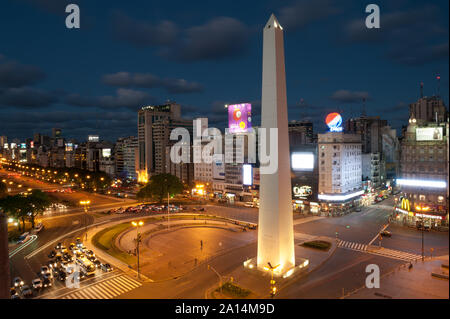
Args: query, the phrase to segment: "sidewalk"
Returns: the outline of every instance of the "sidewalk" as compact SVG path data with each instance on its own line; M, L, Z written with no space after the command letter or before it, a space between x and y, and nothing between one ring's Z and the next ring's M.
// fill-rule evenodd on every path
M439 274L446 274L448 278L448 268L441 267L442 263L448 265L449 261L449 256L437 257L427 261L414 263L412 268L409 270L409 263L405 264L391 272L381 276L380 283L380 289L363 287L353 293L351 293L344 297L350 299L442 299L449 299L449 280L432 276L432 273Z

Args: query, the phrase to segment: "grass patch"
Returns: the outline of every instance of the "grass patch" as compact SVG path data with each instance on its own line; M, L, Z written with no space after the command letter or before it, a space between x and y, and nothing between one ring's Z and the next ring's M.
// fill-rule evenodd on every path
M118 235L126 229L131 227L130 222L125 222L127 223L122 223L102 230L94 235L92 239L92 243L97 247L105 251L109 254L118 259L128 264L130 264L135 261L135 257L129 255L121 250L115 245L115 241Z
M320 250L327 251L330 249L331 245L331 243L326 241L319 240L315 240L313 241L305 242L301 244L301 246L311 248Z
M242 288L230 282L225 282L227 283L223 284L221 288L220 287L215 290L215 291L220 293L222 287L222 294L228 296L232 298L244 298L248 297L251 293L251 291L247 289Z

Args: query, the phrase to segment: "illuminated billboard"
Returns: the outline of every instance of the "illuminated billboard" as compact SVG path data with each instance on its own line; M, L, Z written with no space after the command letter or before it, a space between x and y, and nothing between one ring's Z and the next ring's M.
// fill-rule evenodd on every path
M291 166L292 170L297 171L313 171L314 167L314 154L311 152L293 152L291 155Z
M99 140L99 136L97 135L89 135L88 137L88 141L91 142L98 142Z
M251 186L253 183L253 173L252 166L249 164L244 164L243 167L243 185L246 185Z
M251 122L251 104L247 103L240 104L228 105L228 109L229 133L240 133L247 132L252 127Z
M419 141L438 141L443 139L443 127L425 127L423 128L416 128L416 140Z
M343 122L341 115L338 113L332 113L328 114L325 121L330 130L330 132L341 132L343 131L342 124L342 120Z
M300 198L304 198L304 199L312 195L312 190L311 186L303 185L305 186L294 186L293 188L293 192L294 196Z
M68 153L69 152L73 151L74 148L73 143L66 143L65 145L65 149Z
M110 157L111 155L111 149L102 149L102 157Z
M21 149L26 149L26 143L21 143L21 147L20 145Z

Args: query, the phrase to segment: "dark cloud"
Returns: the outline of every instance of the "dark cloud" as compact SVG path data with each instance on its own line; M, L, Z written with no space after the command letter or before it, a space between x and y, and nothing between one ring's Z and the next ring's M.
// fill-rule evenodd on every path
M195 82L189 82L183 79L172 79L168 78L162 79L152 74L146 73L139 73L119 72L117 73L104 75L102 79L103 83L113 86L144 88L158 88L156 87L165 88L170 93L176 94L187 93L202 92L204 87L200 84Z
M292 4L288 6L282 7L279 11L278 19L279 19L281 25L288 31L302 28L314 22L324 19L341 12L339 6L335 4L335 1L329 0L299 0L301 1L296 1Z
M227 17L217 17L207 22L206 24L189 28L185 31L182 38L178 41L176 45L164 50L160 51L160 54L168 58L182 62L191 62L203 60L217 60L242 55L246 50L249 44L248 39L251 32L250 28L241 22L233 18Z
M176 39L178 32L178 28L172 21L163 21L156 24L145 21L138 21L120 12L115 12L113 15L113 32L117 39L128 43L138 47L164 46L173 44Z
M426 5L419 8L415 8L404 11L382 13L380 19L380 29L370 29L366 28L364 19L358 19L350 21L344 28L344 36L343 40L344 44L361 43L379 45L384 45L385 51L384 56L400 64L409 65L423 65L427 63L448 59L449 54L448 45L448 26L444 25L440 18L441 13L438 7L431 5Z
M156 99L145 92L131 89L119 88L115 96L110 95L102 96L83 96L79 94L71 94L67 95L64 101L68 105L84 107L97 107L107 109L115 109L126 108L132 110L137 110L141 107L148 104L152 104L156 103Z
M0 105L9 107L30 108L40 108L49 106L56 102L57 98L55 94L39 89L32 88L28 87L22 87L18 88L12 88L0 89Z
M230 17L221 17L213 18L203 25L195 26L185 29L181 29L174 23L170 21L164 21L157 23L136 20L121 13L116 12L113 17L113 32L116 38L123 41L138 47L159 47L158 54L168 59L183 62L191 62L207 60L216 60L236 56L243 54L248 46L248 39L251 32L250 28L238 20Z
M363 99L367 100L371 100L368 92L359 91L339 90L333 93L330 98L331 99L337 102L344 103L361 103Z
M9 88L26 86L35 84L45 78L44 72L39 68L35 66L29 65L25 65L15 61L6 59L4 56L0 55L0 87Z

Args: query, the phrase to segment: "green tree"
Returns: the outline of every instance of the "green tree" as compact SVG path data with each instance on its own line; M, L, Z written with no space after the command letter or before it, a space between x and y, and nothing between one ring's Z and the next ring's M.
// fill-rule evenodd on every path
M25 196L21 195L15 195L11 196L6 196L0 200L0 205L6 214L10 217L16 218L22 222L22 230L25 231L25 222L27 218L28 214L28 204ZM19 222L18 226L19 232L21 229L20 224Z
M28 217L32 224L33 229L35 225L35 218L43 213L47 207L49 207L52 203L47 194L38 189L32 191L30 195L26 197L26 202L28 213Z
M183 190L183 185L180 180L176 176L169 174L159 174L151 177L149 182L145 186L141 188L137 194L137 198L140 199L147 200L155 196L161 204L164 198L166 198L168 193L172 196L181 193Z

